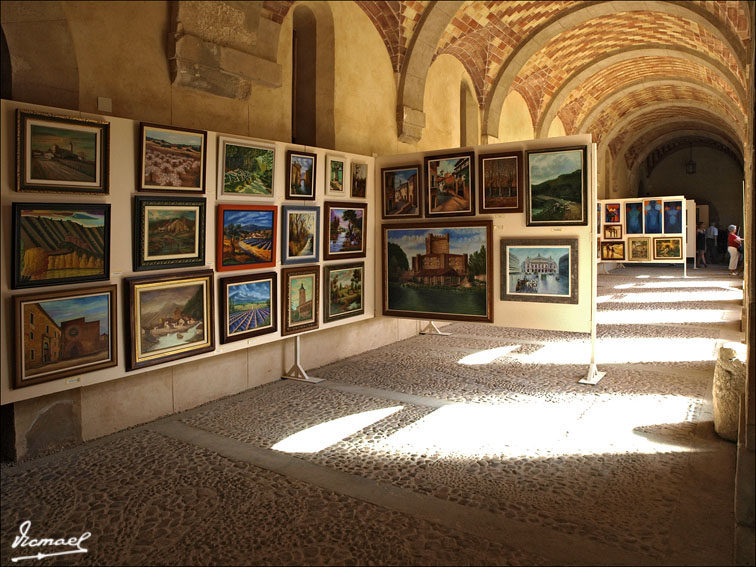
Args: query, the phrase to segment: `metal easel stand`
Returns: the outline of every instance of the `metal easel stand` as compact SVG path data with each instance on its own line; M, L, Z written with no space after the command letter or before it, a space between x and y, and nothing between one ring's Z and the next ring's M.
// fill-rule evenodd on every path
M312 383L318 383L324 381L325 379L309 376L302 366L300 360L300 337L298 334L295 338L295 360L294 365L280 378L285 379L295 380Z
M595 362L590 365L587 375L583 378L577 381L582 384L586 384L595 385L606 375L606 371L599 371L596 366Z
M418 334L425 335L431 335L448 336L452 333L441 332L437 327L433 321L429 321L427 325Z

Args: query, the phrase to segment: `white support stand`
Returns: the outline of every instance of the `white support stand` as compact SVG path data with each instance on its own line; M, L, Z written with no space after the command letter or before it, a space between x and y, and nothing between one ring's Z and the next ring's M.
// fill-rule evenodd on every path
M309 376L300 363L300 337L298 334L295 338L295 361L293 366L280 378L285 379L295 380L312 383L318 383L324 381L324 379Z
M429 335L450 336L452 333L441 332L437 327L433 321L429 321L427 325L418 334L425 335Z

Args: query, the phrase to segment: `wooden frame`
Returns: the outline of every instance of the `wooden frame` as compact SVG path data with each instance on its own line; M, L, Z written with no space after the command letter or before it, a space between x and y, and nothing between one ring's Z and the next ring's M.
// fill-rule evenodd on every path
M110 204L73 204L21 203L12 203L12 273L11 288L16 289L97 281L110 280Z
M301 151L287 150L286 171L285 198L296 200L315 200L316 194L317 154Z
M323 287L323 318L325 323L337 321L364 314L365 309L364 302L364 262L346 264L330 265L324 266Z
M659 237L653 238L653 250L654 260L683 260L683 255L682 237L677 236L675 237Z
M625 261L625 241L613 241L611 242L601 242L601 261Z
M367 220L368 220L367 203L353 202L343 202L325 201L324 206L324 227L323 232L324 260L331 260L361 258L366 256L366 251L368 231ZM347 240L347 235L353 236Z
M15 368L14 387L18 388L55 380L69 376L82 374L117 365L117 338L116 285L103 286L17 296L13 297L15 312ZM45 366L53 367L45 371Z
M367 187L368 167L368 163L357 162L351 161L351 173L350 196L353 198L366 198Z
M205 199L185 197L158 197L134 196L133 237L133 270L137 271L205 265Z
M128 321L127 343L129 355L125 367L129 371L214 350L213 285L214 276L212 269L174 274L124 278Z
M282 299L281 304L281 335L285 336L319 328L319 290L320 266L309 266L307 267L284 268L281 272Z
M604 225L603 238L606 240L613 240L622 239L622 234L623 230L621 224L617 224L615 225Z
M588 197L587 162L587 146L569 147L527 151L527 193L526 226L554 226L587 225L588 221L587 206Z
M421 198L422 200L420 165L408 165L404 166L384 168L381 170L382 204L382 219L399 219L418 218L422 217Z
M222 205L217 206L216 233L216 270L220 272L225 271L276 267L277 215L277 207L261 205Z
M627 237L627 261L651 261L651 239L648 237Z
M347 184L347 162L346 158L339 156L333 156L329 155L326 157L325 180L325 194L331 196L343 198L348 197Z
M220 309L220 342L224 344L274 332L277 330L277 274L272 271L253 274L222 278L219 281Z
M424 168L425 184L424 188L425 216L429 218L472 216L476 215L475 202L475 160L473 152L460 152L451 154L424 156Z
M604 203L604 222L607 224L617 223L621 223L621 203Z
M207 138L207 131L198 130L141 122L140 126L139 175L137 186L138 191L148 191L205 194L205 173Z
M102 121L16 109L16 190L70 193L109 194L109 148L110 123Z
M663 200L663 216L664 234L682 234L683 232L684 223L683 212L685 208L682 200L678 199L674 200Z
M493 322L492 285L492 220L449 221L444 222L387 224L382 225L382 245L383 315L434 320L444 319L464 321Z
M523 184L523 152L508 152L504 153L482 155L478 155L478 171L479 175L478 188L479 209L481 214L519 213L523 212L524 205Z
M314 206L287 206L282 206L281 223L281 264L294 264L319 262L320 207Z
M578 262L578 239L522 239L502 238L500 242L501 250L501 293L500 297L502 301L519 301L547 303L577 304L579 291ZM565 270L563 265L565 255L567 265ZM517 265L509 264L514 259Z
M218 160L217 199L262 199L269 200L275 198L275 173L276 151L275 145L228 137L218 136Z

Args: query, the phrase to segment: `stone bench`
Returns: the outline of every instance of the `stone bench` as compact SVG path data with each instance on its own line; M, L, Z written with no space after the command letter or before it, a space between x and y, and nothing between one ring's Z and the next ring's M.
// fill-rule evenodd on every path
M741 343L727 342L719 348L713 381L713 403L714 425L716 433L722 438L736 442L738 434L740 398L745 388L746 366L746 345Z

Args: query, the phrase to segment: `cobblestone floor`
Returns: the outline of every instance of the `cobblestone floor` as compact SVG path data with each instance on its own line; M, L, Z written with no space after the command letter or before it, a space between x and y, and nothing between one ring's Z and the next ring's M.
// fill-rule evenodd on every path
M715 270L683 279L663 268L631 267L600 278L597 359L607 375L596 387L576 383L587 372L588 335L455 323L442 328L452 336L418 336L311 371L327 381L317 385L283 380L57 454L2 468L2 564L25 553L10 547L22 521L31 520L35 537L69 537L89 530L88 552L43 560L51 564L91 565L254 564L386 564L448 565L479 564L731 564L734 447L713 435L710 394L716 344L737 337L733 313L738 310L742 283Z

